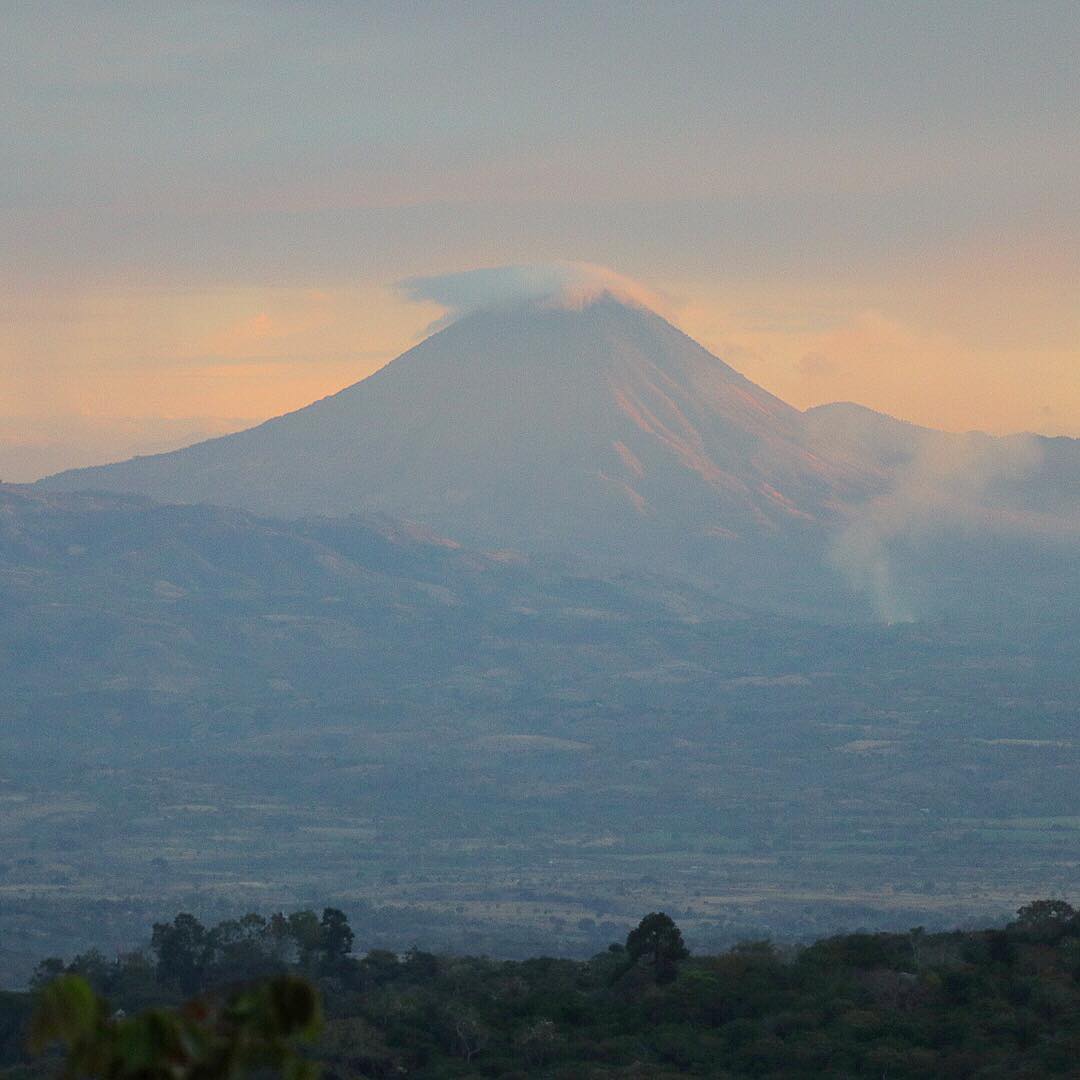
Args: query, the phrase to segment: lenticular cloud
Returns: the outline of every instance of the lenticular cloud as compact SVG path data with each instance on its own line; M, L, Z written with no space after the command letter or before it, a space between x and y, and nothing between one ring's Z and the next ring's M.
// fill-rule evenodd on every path
M396 287L410 300L434 302L448 309L442 323L448 322L471 312L530 302L566 308L579 308L605 295L610 295L623 302L654 309L665 307L661 298L646 287L603 266L577 262L557 262L546 264L482 268L442 275L409 278L397 283Z

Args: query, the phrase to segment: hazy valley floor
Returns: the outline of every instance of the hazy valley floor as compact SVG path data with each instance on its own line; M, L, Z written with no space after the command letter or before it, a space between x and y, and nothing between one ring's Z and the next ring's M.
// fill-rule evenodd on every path
M950 619L892 626L830 625L745 612L684 584L622 573L599 577L568 566L479 554L368 522L280 524L222 510L157 507L139 500L37 503L10 499L0 576L0 763L0 982L16 982L43 953L130 945L161 910L191 909L207 917L296 905L341 905L368 942L524 955L540 947L580 956L612 939L643 911L660 906L678 915L692 942L715 945L762 934L807 937L837 929L1000 916L1035 895L1074 895L1080 875L1080 748L1075 733L1080 674L1076 618Z

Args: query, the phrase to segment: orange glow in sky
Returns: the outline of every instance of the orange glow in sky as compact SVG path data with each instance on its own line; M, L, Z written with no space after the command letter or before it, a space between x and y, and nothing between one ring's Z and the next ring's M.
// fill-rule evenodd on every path
M685 4L676 18L660 3L270 5L253 20L244 5L137 5L12 5L0 44L0 83L8 122L0 165L0 479L26 481L55 470L171 448L294 409L363 377L419 340L441 313L437 305L409 303L391 283L471 268L577 260L607 266L666 297L665 315L747 376L799 407L849 399L926 426L1080 436L1080 113L1076 106L1080 4L963 3Z
M5 480L28 480L62 467L156 451L253 424L303 405L363 378L423 337L440 308L407 302L391 289L374 285L335 289L243 288L202 291L133 290L38 296L27 309L10 314L0 373L0 456ZM893 293L894 312L878 305L872 291L774 288L759 282L717 284L672 279L658 284L679 327L755 381L798 407L849 399L918 423L950 430L980 429L998 433L1025 430L1080 436L1080 347L1041 335L1032 346L1014 326L999 340L971 340L962 322L936 326L904 321L904 307L918 309L918 289ZM1002 311L1014 306L1006 292L999 301Z

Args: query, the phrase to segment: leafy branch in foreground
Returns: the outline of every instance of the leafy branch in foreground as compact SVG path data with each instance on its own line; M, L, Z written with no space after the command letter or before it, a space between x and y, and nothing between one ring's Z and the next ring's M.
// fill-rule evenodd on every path
M314 1039L323 1026L317 991L305 980L292 975L279 976L238 992L220 1004L196 999L175 1010L156 1008L128 1017L120 1013L110 1015L106 1004L80 976L65 975L42 989L31 1023L30 1044L36 1054L59 1042L64 1050L63 1077L102 1080L220 1080L241 1077L254 1070L275 1070L288 1080L315 1080L317 1068L299 1053L297 1044Z

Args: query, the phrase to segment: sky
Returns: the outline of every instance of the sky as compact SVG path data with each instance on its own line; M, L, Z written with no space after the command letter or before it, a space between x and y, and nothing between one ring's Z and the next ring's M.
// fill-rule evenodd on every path
M0 480L23 481L58 470L182 445L296 408L365 376L422 338L443 310L394 283L475 268L575 260L606 266L658 294L674 322L745 374L799 407L847 399L933 427L1080 435L1080 8L1075 0L878 2L454 2L53 3L0 3Z

